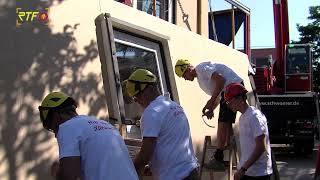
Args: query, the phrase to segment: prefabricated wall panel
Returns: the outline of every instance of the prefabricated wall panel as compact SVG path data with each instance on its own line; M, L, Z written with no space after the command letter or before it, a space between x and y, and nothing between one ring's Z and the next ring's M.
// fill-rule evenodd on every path
M7 24L9 28L1 27L0 32L3 36L1 45L2 53L0 78L0 129L1 133L0 156L0 179L20 180L49 179L50 175L49 170L52 162L58 158L58 147L54 136L42 128L37 108L46 94L52 91L62 91L74 97L79 103L78 114L87 114L104 120L108 115L107 106L101 70L101 63L99 59L94 19L102 13L109 13L111 17L124 23L127 27L132 27L125 30L138 34L145 31L143 35L161 42L165 49L164 60L172 64L167 64L173 95L185 110L189 119L193 143L198 156L200 157L204 136L211 135L215 141L216 129L209 128L202 122L201 115L202 108L210 97L205 94L199 87L196 81L190 82L177 77L174 73L173 67L177 59L182 58L189 59L194 65L207 60L225 64L230 67L244 79L245 85L251 93L248 75L248 60L246 55L221 44L212 41L203 36L196 34L195 23L191 22L192 27L191 32L177 20L179 26L174 25L148 14L111 0L92 1L76 0L67 0L63 1L54 1L49 5L49 24L34 24L26 22L20 27L16 27L14 23L18 17L10 15L20 6L29 12L35 7L42 7L43 1L33 1L29 3L20 2L14 3L5 2L0 5L2 9L0 19L1 24ZM215 117L212 121L213 125L217 126L218 110L215 110ZM193 6L194 10L184 10L193 17L197 8ZM190 17L190 21L198 18ZM122 28L119 22L117 28ZM188 1L181 1L182 5Z
M189 31L185 29L149 15L143 12L115 3L112 3L103 10L107 13L114 19L113 24L115 28L119 28L129 32L135 34L164 43L167 43L169 48L169 53L166 52L165 61L171 63L172 66L170 68L174 67L175 61L181 58L188 59L194 65L204 61L211 61L225 64L231 68L244 79L245 86L251 91L248 75L248 69L249 63L246 55L222 44L215 42L197 34ZM169 74L170 78L175 79L175 87L178 93L180 103L185 110L188 116L192 131L192 135L195 145L203 141L205 135L214 135L216 130L208 128L203 123L201 119L201 111L206 102L210 97L201 90L196 80L192 82L183 79L176 76L172 68ZM217 123L218 109L215 112L215 117L212 121Z

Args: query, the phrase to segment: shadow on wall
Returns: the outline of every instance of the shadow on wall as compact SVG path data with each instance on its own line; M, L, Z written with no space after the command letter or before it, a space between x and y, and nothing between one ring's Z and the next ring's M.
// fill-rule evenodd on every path
M96 42L92 39L88 46L77 48L77 42L73 34L77 29L77 25L71 24L65 25L61 32L53 34L49 26L42 23L25 23L18 29L15 24L17 18L16 7L21 7L24 11L48 8L52 5L51 0L46 1L42 0L29 0L16 2L12 0L5 0L0 2L0 32L1 40L0 47L1 51L0 62L0 133L0 179L8 179L12 180L23 179L37 179L39 180L48 179L50 164L54 160L52 156L56 147L53 135L42 129L42 125L39 119L37 107L48 91L59 89L71 95L77 100L82 102L90 107L89 115L97 116L99 111L106 108L103 91L98 91L98 85L101 80L101 75L92 73L83 75L83 70L87 63L93 61L98 55ZM84 53L78 53L78 50L84 48ZM96 30L92 29L92 34ZM100 72L100 65L98 69Z

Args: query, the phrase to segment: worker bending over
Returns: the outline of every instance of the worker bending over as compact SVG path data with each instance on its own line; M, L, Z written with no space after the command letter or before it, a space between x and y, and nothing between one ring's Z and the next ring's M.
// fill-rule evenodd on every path
M200 88L207 94L211 97L203 108L202 111L203 115L205 115L210 119L215 115L213 113L218 96L221 94L220 107L218 120L217 141L217 149L215 153L207 165L207 168L216 170L217 171L225 171L225 166L223 161L224 157L223 152L225 150L225 146L229 143L229 138L232 134L232 125L235 121L236 113L232 112L224 103L224 91L226 86L232 83L242 83L243 81L233 70L226 66L222 64L210 62L205 62L201 63L195 67L191 65L188 60L181 59L176 62L175 68L175 72L177 76L182 77L186 80L192 81L197 78Z

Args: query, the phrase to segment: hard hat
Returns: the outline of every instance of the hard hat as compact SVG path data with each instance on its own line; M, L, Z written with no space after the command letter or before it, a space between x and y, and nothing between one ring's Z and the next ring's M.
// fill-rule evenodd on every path
M183 77L183 75L187 69L190 64L190 62L188 60L184 59L180 59L176 62L175 67L175 73L176 73L178 77Z
M126 89L129 96L130 97L132 97L136 95L142 91L146 88L148 84L153 84L155 83L157 78L156 77L154 74L149 71L145 69L138 69L135 71L130 75L126 84Z
M246 94L248 92L242 84L238 83L232 83L228 85L225 88L224 98L226 102L230 101L233 98L239 95Z
M40 113L40 118L42 122L44 127L47 129L49 129L48 125L49 125L47 121L49 111L54 108L56 108L58 107L69 98L72 98L64 93L60 92L51 92L44 98L41 104L38 108Z

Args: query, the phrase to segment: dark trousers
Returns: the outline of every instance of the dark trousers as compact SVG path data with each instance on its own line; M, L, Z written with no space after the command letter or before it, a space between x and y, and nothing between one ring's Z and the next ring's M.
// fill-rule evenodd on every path
M270 176L272 175L258 176L249 176L245 175L240 179L243 180L270 180Z
M182 180L199 180L199 170L200 169L196 168L195 169L191 171L189 175Z

